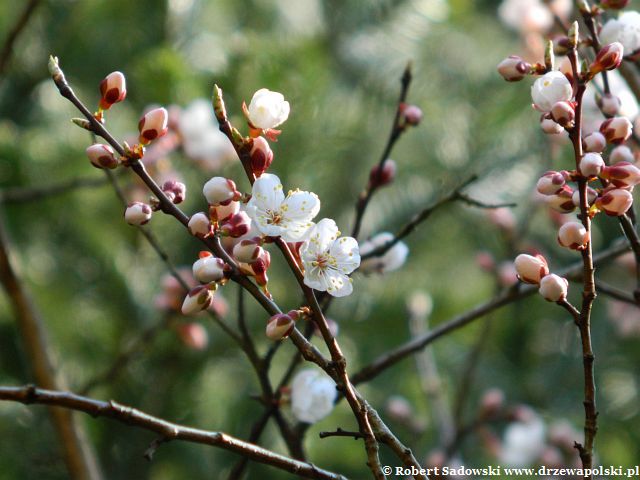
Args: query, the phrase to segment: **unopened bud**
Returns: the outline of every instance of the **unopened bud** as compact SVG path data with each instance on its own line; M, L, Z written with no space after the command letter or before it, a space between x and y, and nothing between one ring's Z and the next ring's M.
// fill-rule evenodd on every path
M246 239L241 241L234 246L233 250L233 254L234 258L240 262L245 263L251 263L257 260L261 255L263 249L260 245L260 239L258 238L256 239Z
M619 162L625 162L632 163L636 160L632 151L628 146L624 145L620 145L611 150L609 157L609 164L615 164Z
M391 159L387 159L384 163L381 171L380 166L376 165L371 169L370 174L369 182L372 187L379 187L387 185L391 183L395 178L397 167L396 162Z
M415 126L419 125L421 121L423 116L423 112L418 106L410 104L406 104L402 103L400 107L400 112L403 120L406 125Z
M292 332L296 322L287 314L276 314L269 319L266 326L266 335L269 339L277 341L287 337Z
M270 266L270 255L268 251L263 249L260 254L257 260L249 264L258 285L263 286L267 285L268 279L267 275L267 271Z
M601 155L597 153L586 153L582 158L579 163L579 170L581 174L585 177L594 177L599 175L605 165L604 161Z
M513 82L522 80L530 71L531 65L518 56L513 55L506 58L499 63L497 67L498 72L506 81Z
M90 146L86 149L86 153L92 165L97 168L105 169L113 169L117 167L120 162L115 152L111 146L104 144L99 144L97 143Z
M627 118L618 116L605 120L601 125L599 130L605 137L608 143L620 144L627 140L631 136L632 130L632 124Z
M251 220L247 213L243 211L241 211L228 217L221 225L220 230L222 234L230 237L237 238L247 234L251 226Z
M567 184L560 191L552 195L547 196L545 200L548 207L549 207L558 212L563 213L569 213L576 209L572 199L573 191Z
M551 113L550 111L553 120L560 125L564 127L570 127L573 125L575 118L575 109L572 103L568 101L561 101L556 103L552 106Z
M209 215L212 221L215 221L220 223L223 222L231 216L234 215L240 211L240 202L233 201L225 205L210 205L209 210Z
M194 278L202 283L220 282L225 276L224 261L218 257L214 257L210 252L202 251L199 255L200 258L194 263L192 269Z
M614 42L603 47L598 53L594 61L589 68L589 69L592 74L596 74L601 72L618 68L622 61L624 54L624 46L619 42Z
M544 195L552 195L557 193L561 191L564 186L566 182L565 176L561 172L553 171L548 171L541 176L536 185L536 188L538 192Z
M606 166L601 174L602 178L607 180L616 187L621 188L628 188L633 187L639 183L640 183L640 169L630 162L626 162L622 161L610 166Z
M140 132L139 139L140 143L145 145L158 138L166 134L168 130L168 111L164 108L157 108L148 112L140 119L138 127Z
M633 202L633 198L631 194L628 190L618 188L610 190L596 200L595 206L609 216L621 216L630 208Z
M213 229L209 218L205 213L200 212L191 216L188 225L188 229L191 234L199 238L205 238L209 236L213 233Z
M184 315L193 315L208 308L212 302L213 292L205 285L201 285L195 287L189 291L182 304L181 311Z
M553 120L549 115L542 115L540 122L540 126L544 133L551 135L559 134L563 132L564 128Z
M610 117L617 115L619 111L621 106L621 102L618 96L614 95L610 93L608 93L597 97L597 104L600 109L605 116Z
M170 180L163 183L162 190L165 194L174 204L178 204L184 201L186 193L186 185L180 181Z
M575 250L583 250L589 241L589 234L581 222L571 221L562 225L559 230L557 240L560 245Z
M194 322L179 325L177 329L180 338L185 346L194 350L204 350L208 346L209 340L208 334L205 328L201 324Z
M151 219L152 215L152 208L148 205L144 203L140 202L133 202L128 205L125 210L124 215L125 220L128 224L133 225L144 225Z
M227 205L232 201L237 200L241 197L241 193L237 190L235 182L233 180L222 177L214 177L207 181L203 187L203 194L210 205L218 205L222 204Z
M583 146L586 152L592 152L601 153L605 149L606 145L606 139L602 133L598 132L592 132L583 139Z
M526 254L520 254L515 259L514 263L517 274L521 281L532 284L538 284L543 277L549 274L548 265L546 259L541 255L534 256Z
M568 291L568 282L566 279L555 274L550 274L541 279L540 284L539 293L548 301L553 302L557 302L565 299Z
M597 191L590 187L587 187L587 206L591 206L596 199L598 195ZM580 194L579 190L575 190L572 196L572 200L575 206L578 207L580 206Z
M504 392L497 388L493 388L486 391L482 396L480 403L480 412L483 417L492 417L498 414L504 406L505 398Z
M273 153L267 140L263 136L258 136L252 140L252 145L250 153L251 170L256 177L261 176L270 166L273 160Z
M99 86L101 95L100 106L103 110L109 109L112 105L125 99L127 93L126 86L126 82L124 74L118 71L116 71L111 73L101 81Z

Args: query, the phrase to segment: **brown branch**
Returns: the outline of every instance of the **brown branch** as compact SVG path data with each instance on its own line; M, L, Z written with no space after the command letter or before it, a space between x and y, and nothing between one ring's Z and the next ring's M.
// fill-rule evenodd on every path
M41 3L41 0L30 0L24 9L14 25L9 32L0 52L0 78L4 75L6 69L15 50L14 46L17 39L24 30L39 4Z
M0 280L8 295L11 303L34 378L37 384L43 387L52 389L63 388L65 384L60 372L56 371L51 355L44 324L16 273L10 259L8 243L1 220L0 222ZM49 409L54 428L58 436L64 459L70 478L78 480L91 479L98 480L102 478L96 459L86 438L86 434L77 421L69 412L57 409Z
M379 179L381 178L384 165L388 159L394 146L404 131L406 131L406 126L401 123L401 108L406 99L412 78L411 62L406 67L401 78L401 90L397 104L396 111L390 134L385 147L378 163L378 181L373 183L369 183L359 196L355 208L355 216L354 225L351 236L357 239L360 231L364 215L371 198L380 185Z
M623 302L631 304L640 307L640 303L633 295L600 280L596 280L597 291L602 294Z
M337 480L346 478L341 475L321 469L310 463L295 460L236 438L222 432L201 430L173 423L151 415L131 407L125 406L112 401L100 401L67 392L40 389L31 386L21 387L0 387L0 400L19 402L25 404L44 404L84 412L94 417L106 417L128 425L151 431L159 435L162 440L157 440L155 446L164 442L178 440L218 447L248 457L254 461L275 467L305 478Z
M338 426L337 430L332 432L326 431L319 432L319 438L322 439L330 437L349 437L355 440L364 438L362 432L348 431L344 430Z

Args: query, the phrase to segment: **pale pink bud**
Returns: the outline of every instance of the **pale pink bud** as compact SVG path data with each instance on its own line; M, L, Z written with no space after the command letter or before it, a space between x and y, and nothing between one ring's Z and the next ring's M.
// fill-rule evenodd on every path
M600 109L605 116L611 117L617 115L619 111L621 106L621 102L619 98L615 95L609 93L597 98L597 103Z
M604 136L599 132L592 132L583 139L583 144L585 151L589 152L593 152L600 153L605 149L606 145L606 140Z
M273 160L273 153L267 140L261 136L255 137L252 142L252 146L250 152L250 157L251 169L254 175L257 177L261 176L270 166Z
M527 254L521 254L516 257L514 263L517 274L521 281L532 284L538 284L543 277L549 274L548 265L546 259L541 255L532 256Z
M551 135L559 134L563 132L564 128L548 116L543 114L540 121L540 126L544 133Z
M573 190L566 184L562 189L562 190L552 195L547 196L545 199L547 206L558 212L563 213L568 213L572 212L575 208L572 197L573 195Z
M595 206L610 216L621 216L630 208L633 202L633 198L631 194L628 190L620 189L614 189L607 192L596 200Z
M571 102L567 101L561 101L555 103L552 107L550 112L553 120L560 125L564 127L570 127L573 123L575 119L575 110L574 106Z
M557 193L561 191L566 182L565 176L561 172L553 171L548 171L541 176L536 185L536 188L538 192L544 195L552 195Z
M246 263L251 263L257 260L261 256L263 249L260 245L261 242L259 238L255 239L246 239L241 241L234 246L233 251L233 255L239 262Z
M421 122L423 116L423 112L418 106L410 104L406 104L402 103L400 107L400 112L404 121L407 125L416 126Z
M586 153L582 158L579 163L579 170L582 175L586 177L591 177L598 176L606 164L599 153Z
M186 185L180 181L170 180L163 183L162 190L165 194L174 204L178 204L184 201L186 194Z
M266 335L269 339L277 341L287 337L292 332L296 322L287 314L276 314L269 319L266 326Z
M557 240L560 245L575 250L581 250L585 248L589 240L589 234L581 222L570 221L562 225L559 230Z
M489 221L501 229L505 231L512 231L516 226L516 219L511 209L505 207L503 208L497 208L488 210L486 215Z
M258 259L251 263L250 266L255 278L258 285L263 286L267 285L268 282L267 271L270 266L270 255L268 251L263 249L260 253Z
M150 206L144 203L140 202L133 202L128 205L125 210L124 215L125 220L128 224L133 225L143 225L147 223L151 218L152 214L152 210Z
M177 330L180 338L185 346L194 350L204 350L208 346L209 340L207 331L201 324L193 322L179 325Z
M233 201L225 205L211 205L209 208L209 214L211 219L218 222L223 222L231 216L237 214L240 210L240 202L236 201Z
M219 282L225 277L224 261L218 257L214 257L210 252L202 251L199 255L200 258L194 263L192 269L195 279L202 283Z
M247 213L243 211L241 211L228 217L221 226L220 230L224 235L237 238L247 234L251 226L251 220Z
M207 181L203 187L203 194L210 205L218 205L223 204L225 205L232 201L237 200L241 197L241 193L237 190L235 182L233 180L222 177L214 177Z
M148 112L140 119L138 127L140 132L139 139L140 143L147 144L156 139L166 134L168 130L168 111L164 108L157 108Z
M506 58L499 63L497 67L498 73L507 81L513 82L522 80L531 69L531 65L518 56L513 55Z
M611 9L619 10L624 8L629 4L630 0L600 0L599 4L604 8Z
M539 293L548 301L553 302L557 302L565 299L568 291L568 282L566 279L555 274L550 274L541 279L540 284Z
M413 420L415 415L414 410L409 402L405 397L398 395L392 395L387 401L385 406L386 412L393 420L406 422Z
M111 105L119 102L125 99L127 91L126 90L126 83L125 76L119 70L111 73L101 81L99 86L101 95L101 98L99 106L104 110L110 109Z
M480 402L480 411L483 417L490 417L494 416L499 413L504 406L505 398L504 392L497 388L493 388L486 391L483 395Z
M594 74L604 71L618 68L622 61L624 54L624 46L619 42L614 42L607 45L600 49L594 61L589 68L591 73Z
M611 150L609 157L609 164L615 164L621 162L633 163L635 160L634 154L628 146L624 145L620 145Z
M396 175L397 165L395 161L391 159L387 159L384 163L382 170L380 171L379 165L376 165L371 169L370 174L369 182L372 187L379 187L384 186L390 184L394 180Z
M621 188L628 188L633 187L639 183L640 183L640 169L630 162L626 162L619 162L611 166L606 166L601 173L602 178L607 180L616 187Z
M587 187L587 206L591 206L596 199L598 195L597 191L590 187ZM572 200L575 206L578 207L580 206L580 194L579 190L575 190L572 196Z
M99 144L97 143L90 146L86 149L86 153L92 165L97 168L101 168L112 169L117 167L120 162L115 152L111 146L104 144Z
M499 283L503 286L508 286L512 285L517 282L518 278L517 271L515 268L514 263L510 261L503 261L498 265L497 270L497 276Z
M197 237L201 238L205 238L209 236L213 233L213 229L209 217L205 214L201 212L191 215L188 225L188 229L191 234Z
M477 253L475 259L478 266L483 270L489 272L493 272L496 267L495 260L493 256L490 252L486 251L481 252Z
M608 143L620 144L627 140L631 136L632 130L632 123L625 117L614 117L604 121L601 125L599 130L605 137Z
M192 315L208 308L211 303L213 296L213 292L205 285L201 285L195 287L189 291L182 304L181 311L184 315Z

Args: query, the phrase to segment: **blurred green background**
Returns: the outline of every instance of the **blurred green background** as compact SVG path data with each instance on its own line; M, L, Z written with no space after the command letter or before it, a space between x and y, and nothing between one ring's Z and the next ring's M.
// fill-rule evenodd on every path
M490 298L496 291L496 277L478 267L476 254L489 251L499 265L532 245L545 253L553 271L579 260L579 255L563 250L555 243L556 228L543 207L531 207L531 192L539 174L552 166L565 169L573 156L564 144L551 148L537 125L538 115L530 108L529 81L508 85L495 73L496 63L522 48L518 36L499 23L496 1L446 0L244 0L138 0L44 0L15 46L13 58L0 82L0 186L3 190L56 184L75 177L102 179L103 173L91 167L84 154L90 135L68 122L77 112L56 90L47 73L47 55L55 54L79 97L91 106L97 105L99 80L114 69L126 73L129 96L108 113L109 127L121 139L135 132L139 115L148 104L188 106L194 99L209 98L214 81L223 88L232 122L242 126L241 104L262 86L283 93L291 104L291 114L276 145L272 169L288 187L315 191L323 202L320 217L333 217L345 234L353 227L353 206L384 146L392 122L403 69L411 59L415 73L408 100L424 110L424 122L404 135L391 156L399 165L396 181L376 194L364 221L363 238L380 231L394 231L445 190L474 173L482 178L467 190L488 203L517 202L512 214L527 233L501 231L482 209L456 204L440 209L409 238L410 258L401 270L384 275L355 276L353 296L335 301L329 314L340 326L339 338L353 372L389 348L410 339L406 301L417 291L429 295L434 305L429 324L436 325ZM0 208L11 237L15 261L45 320L55 358L74 391L110 366L115 356L146 328L162 321L165 314L153 304L166 269L136 229L122 221L122 207L108 184L30 201L4 201ZM207 317L196 320L210 333L206 350L188 349L172 327L164 330L131 360L117 378L90 391L93 398L111 398L170 420L245 438L263 408L250 396L260 393L255 375L242 353ZM582 365L577 331L564 311L536 296L493 313L463 409L465 422L472 420L486 389L501 388L508 405L529 404L549 426L566 419L579 431L582 424ZM593 323L599 390L598 459L604 464L635 465L640 457L638 333L622 335L611 320L609 299L597 298ZM151 463L141 458L153 435L109 421L82 416L107 478L222 478L239 457L221 450L177 442L162 446ZM363 387L363 393L422 461L441 445L431 399L423 391L413 358L407 359ZM1 403L0 412L0 479L67 478L45 408ZM362 444L343 438L318 440L318 431L356 427L344 401L330 416L308 429L305 446L313 463L357 479L367 477ZM432 350L440 375L440 393L452 408L470 356L488 323L485 318L436 342ZM200 189L213 174L234 178L243 192L249 188L237 161L208 170L176 151L162 165L179 174L189 188L184 210L190 214L206 208ZM7 297L0 295L0 385L21 385L32 379ZM156 214L149 225L176 265L191 265L200 247L173 219ZM275 253L269 288L280 305L290 309L300 304L293 279ZM476 434L465 439L458 458L466 465L499 464ZM248 300L248 322L262 353L270 344L264 336L265 313ZM621 234L614 219L597 219L595 248L602 249ZM384 411L391 395L402 395L413 409L411 426ZM0 3L0 39L4 39L26 1ZM619 287L632 287L632 275L617 264L597 272ZM275 358L272 379L276 382L294 350L287 342ZM272 468L251 464L248 478L291 478ZM230 304L226 320L235 325L236 286L230 284L220 291ZM260 443L285 454L286 448L271 425ZM639 311L630 308L623 315L640 324ZM382 463L396 465L396 460L382 447ZM486 427L499 438L505 422ZM579 286L573 285L570 297L579 299Z

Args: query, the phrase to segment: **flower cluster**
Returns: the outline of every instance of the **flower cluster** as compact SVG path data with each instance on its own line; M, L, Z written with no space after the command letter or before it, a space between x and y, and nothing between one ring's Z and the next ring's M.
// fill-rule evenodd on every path
M549 273L548 263L542 255L535 255L521 254L516 257L514 262L518 278L525 283L539 285L539 293L547 300L553 302L559 302L566 299L568 288L568 281L564 278L557 275Z

